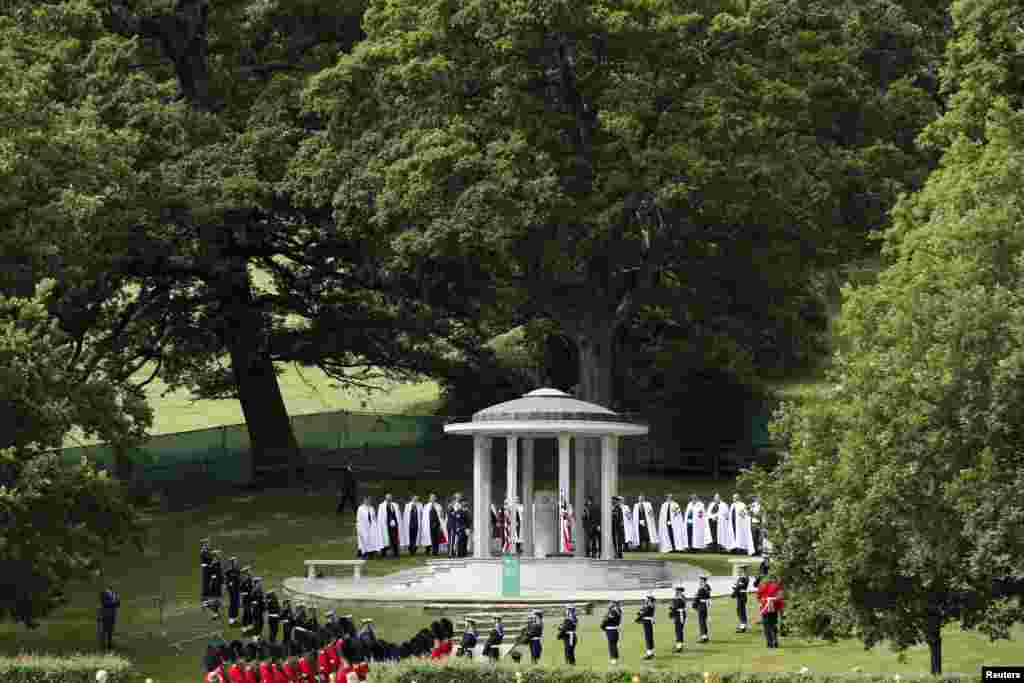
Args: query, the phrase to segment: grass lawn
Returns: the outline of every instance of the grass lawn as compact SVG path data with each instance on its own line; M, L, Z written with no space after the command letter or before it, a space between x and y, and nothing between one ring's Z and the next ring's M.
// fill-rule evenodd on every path
M285 577L302 575L304 560L313 556L347 558L355 556L354 514L335 515L333 497L328 493L311 494L281 489L251 494L230 492L208 503L178 512L145 511L151 539L144 551L109 560L104 571L121 595L122 605L116 639L120 652L136 661L141 671L159 683L197 681L206 635L219 627L197 611L199 586L198 539L206 536L229 557L233 555L252 567L268 589L276 588ZM844 671L859 665L866 671L913 673L927 672L927 651L913 649L904 665L886 650L865 653L856 642L833 646L786 638L778 652L765 650L760 632L735 635L732 607L726 600L716 600L712 610L712 643L693 647L681 656L670 655L671 626L664 617L665 605L659 605L656 635L659 657L650 663L641 663L641 633L627 611L620 666L639 671L648 668L775 670L808 667L815 671ZM0 653L27 651L62 653L92 651L95 647L95 611L100 582L92 579L70 587L71 603L35 631L0 623ZM953 672L974 672L983 664L1019 664L1018 642L990 644L982 637L949 629L944 644L946 670ZM355 614L374 617L381 636L400 643L432 619L415 608L388 608ZM411 493L447 495L457 490L471 491L469 479L368 482L364 489L376 497L389 490L401 499ZM639 490L654 496L665 490L706 492L717 487L725 495L726 482L641 480L623 477L619 485L628 495ZM581 664L607 667L607 654L596 616L583 620L578 658ZM704 567L714 574L729 573L724 556L698 554L669 557ZM370 563L366 569L370 576L424 563L423 556ZM557 623L547 623L544 663L561 662L561 644L554 639ZM153 597L162 593L168 598L162 627ZM179 654L169 644L191 637L199 637ZM695 620L688 625L687 641L694 641ZM238 633L232 628L223 632L229 640Z

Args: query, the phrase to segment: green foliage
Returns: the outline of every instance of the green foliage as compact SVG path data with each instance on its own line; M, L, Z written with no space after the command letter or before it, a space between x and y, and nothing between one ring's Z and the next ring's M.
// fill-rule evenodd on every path
M101 438L123 453L142 438L153 417L139 390L103 373L86 373L83 369L94 361L92 350L79 348L69 340L46 310L45 301L54 283L44 280L33 300L0 297L0 413L4 425L3 448L0 452L0 515L5 533L0 540L0 573L5 577L0 593L0 618L12 618L29 626L64 602L64 585L99 566L100 559L130 542L141 543L140 530L132 507L125 499L118 483L85 462L66 467L48 450L60 446L65 435L74 428Z
M892 677L881 675L841 674L835 675L803 675L796 672L763 673L759 674L720 672L683 672L643 669L631 670L624 667L614 671L597 671L568 666L546 667L518 666L502 663L496 666L455 659L441 665L420 662L374 665L373 676L383 683L448 683L453 680L470 683L630 683L636 675L644 683L891 683ZM973 678L965 676L933 677L920 676L903 679L923 683L965 683Z
M770 533L777 540L780 569L794 605L790 621L809 633L829 638L855 634L869 647L886 639L898 650L923 641L938 648L938 627L952 621L996 639L1008 637L1010 625L1024 620L1024 604L1000 590L1000 580L1022 574L1024 511L1019 496L1024 479L1019 415L1024 411L1022 384L1024 325L1024 244L1019 229L1022 219L1020 154L1024 143L1024 115L1011 104L1016 94L993 92L1008 86L1004 78L981 82L962 75L992 73L992 49L1004 36L985 28L1004 19L1013 3L964 1L955 4L957 37L951 44L949 78L964 89L952 100L952 108L925 136L949 142L940 167L919 193L900 199L883 251L889 263L873 285L847 289L839 325L844 351L834 359L827 401L785 405L774 427L791 452L775 473L755 472L746 480L764 496Z
M61 683L92 683L96 681L96 673L101 670L106 671L108 683L124 683L135 679L138 675L131 661L123 657L115 655L95 655L79 654L61 657L27 653L12 657L0 657L0 676L10 683L53 683L54 679Z

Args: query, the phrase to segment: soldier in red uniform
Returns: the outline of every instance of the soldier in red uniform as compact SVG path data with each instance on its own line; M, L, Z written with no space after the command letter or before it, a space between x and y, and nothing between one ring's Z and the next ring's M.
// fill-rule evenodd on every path
M333 673L338 671L340 663L340 659L337 650L339 641L333 641L326 646L329 670Z
M330 660L328 654L328 647L321 647L317 654L317 670L322 680L328 678L331 672L330 669Z
M245 683L245 680L241 662L234 660L228 670L228 677L231 683Z
M298 679L298 671L294 659L290 658L282 664L282 671L288 683L297 683Z
M245 683L260 683L258 669L257 665L255 661L249 661L244 668Z
M298 664L299 680L302 683L311 683L314 681L315 665L313 664L311 655L307 653L300 657Z
M260 683L273 683L273 677L271 663L268 661L264 661L259 665L260 675Z

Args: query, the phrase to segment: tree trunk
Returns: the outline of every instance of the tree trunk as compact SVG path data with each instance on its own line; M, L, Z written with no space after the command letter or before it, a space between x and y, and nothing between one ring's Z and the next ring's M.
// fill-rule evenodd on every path
M296 485L299 452L273 363L267 355L266 349L260 348L260 340L264 337L263 320L259 311L253 310L251 286L244 263L233 270L230 282L223 282L219 292L225 317L225 341L228 348L239 398L250 438L250 445L253 457L251 477L255 477L256 468L261 465L277 465L283 463L288 464L289 486Z
M579 387L576 398L613 409L614 398L613 393L614 341L615 325L610 323L604 326L596 325L575 334L575 340L578 348L579 368ZM601 505L608 505L610 501L601 500L601 451L600 440L596 438L588 438L585 443L586 462L585 483L585 495L591 497Z
M932 676L938 676L942 674L941 635L941 623L933 623L929 626L928 643L930 658L930 668Z

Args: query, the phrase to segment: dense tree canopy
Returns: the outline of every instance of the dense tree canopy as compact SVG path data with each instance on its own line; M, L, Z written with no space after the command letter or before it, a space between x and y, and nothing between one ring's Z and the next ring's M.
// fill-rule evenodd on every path
M941 672L941 626L953 621L996 637L1007 637L1010 624L1024 620L1022 598L1007 595L1006 580L1021 576L1024 553L1024 465L1020 416L1024 411L1024 256L1021 152L1024 148L1024 126L1018 65L1024 50L1024 34L1012 19L1016 3L985 0L959 0L953 8L956 30L944 76L946 88L956 91L946 115L928 130L925 140L946 146L941 164L920 192L900 199L884 246L888 265L875 284L847 291L839 324L846 351L836 357L828 400L785 407L776 426L789 448L789 455L775 473L755 473L750 483L763 494L782 575L793 599L795 622L811 633L828 637L857 635L869 646L886 640L899 649L926 642L932 650L932 673Z

